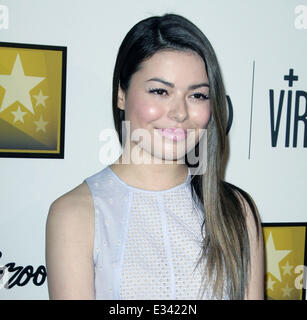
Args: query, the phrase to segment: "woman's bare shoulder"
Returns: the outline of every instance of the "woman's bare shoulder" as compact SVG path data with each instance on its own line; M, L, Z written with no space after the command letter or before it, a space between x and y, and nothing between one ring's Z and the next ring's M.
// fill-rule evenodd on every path
M48 286L50 298L55 299L88 299L94 297L93 272L93 258L94 228L94 221L93 206L90 192L85 182L61 196L52 203L49 210L46 226L46 263L48 275Z
M91 221L93 218L93 210L94 210L92 198L90 191L86 182L84 182L79 185L73 189L66 193L61 196L51 203L48 215L48 219L53 218L57 220L72 220L78 222L84 222L84 220Z

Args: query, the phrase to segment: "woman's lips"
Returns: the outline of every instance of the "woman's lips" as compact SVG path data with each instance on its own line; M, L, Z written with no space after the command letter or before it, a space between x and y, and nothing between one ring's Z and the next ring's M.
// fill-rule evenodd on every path
M169 139L177 141L181 141L185 139L187 136L187 131L186 129L176 128L157 128L158 132L163 136L164 136Z

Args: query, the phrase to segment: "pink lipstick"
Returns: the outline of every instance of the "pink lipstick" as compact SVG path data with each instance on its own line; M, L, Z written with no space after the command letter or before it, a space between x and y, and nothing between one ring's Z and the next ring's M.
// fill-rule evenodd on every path
M179 128L159 128L158 131L161 135L171 140L177 141L181 141L185 139L187 136L187 130Z

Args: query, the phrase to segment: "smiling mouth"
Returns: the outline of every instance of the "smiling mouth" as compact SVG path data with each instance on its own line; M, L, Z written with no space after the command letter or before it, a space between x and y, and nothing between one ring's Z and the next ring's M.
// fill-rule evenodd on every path
M176 128L156 128L161 135L164 136L169 139L175 141L181 141L187 138L187 131L186 129Z

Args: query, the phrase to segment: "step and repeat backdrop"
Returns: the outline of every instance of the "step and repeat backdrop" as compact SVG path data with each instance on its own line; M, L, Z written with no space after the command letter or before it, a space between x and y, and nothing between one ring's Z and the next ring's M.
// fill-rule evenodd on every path
M104 142L103 129L114 129L111 104L112 76L117 51L124 36L135 23L147 17L167 13L175 13L185 16L197 25L209 39L216 51L223 73L226 88L229 113L229 155L225 179L247 191L257 204L262 221L266 256L265 299L306 299L306 254L307 109L307 1L255 0L199 0L187 1L181 0L157 1L119 0L115 2L70 0L0 0L0 221L0 299L48 299L47 276L45 264L45 227L49 206L55 199L82 183L84 179L106 166L101 157Z

